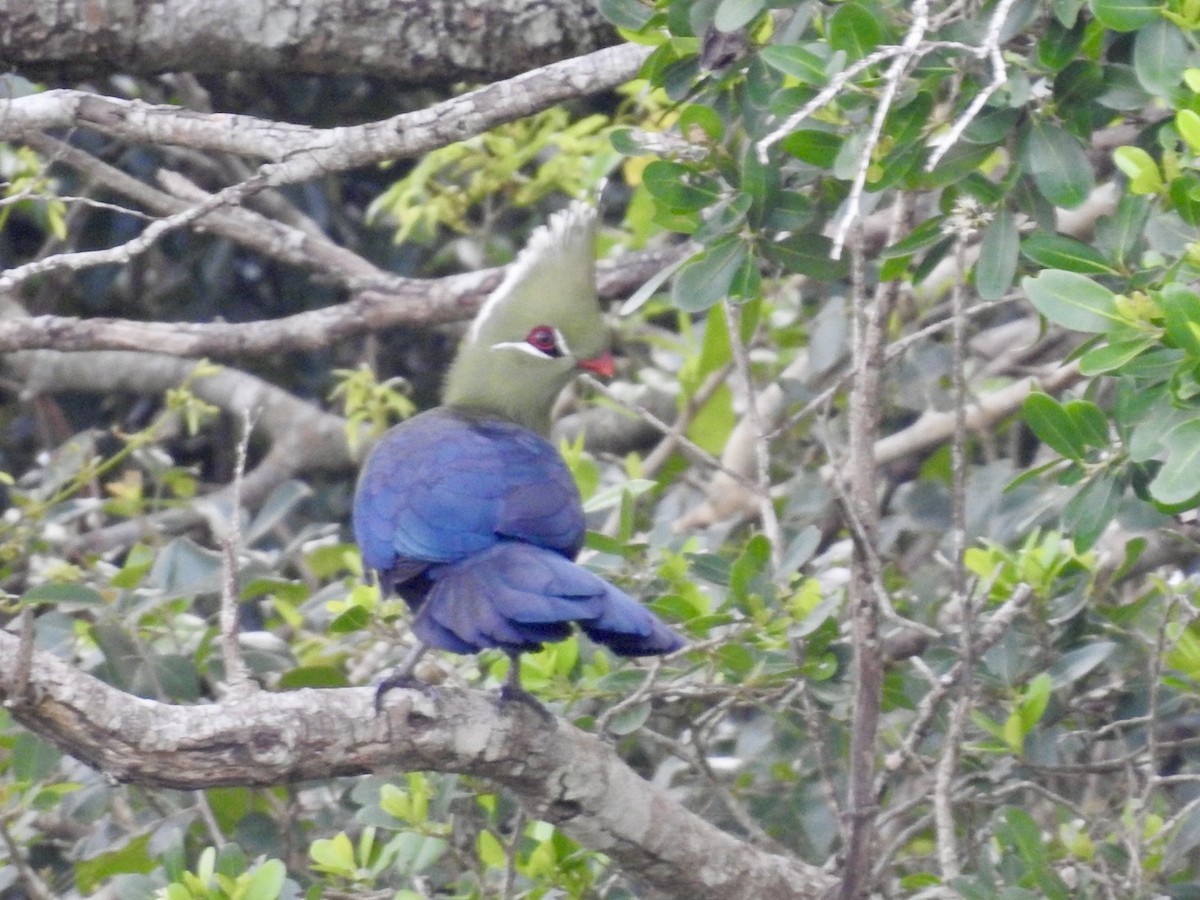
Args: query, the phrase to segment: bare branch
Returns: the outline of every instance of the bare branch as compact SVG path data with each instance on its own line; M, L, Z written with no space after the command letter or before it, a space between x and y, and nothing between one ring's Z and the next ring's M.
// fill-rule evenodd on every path
M145 322L125 319L46 316L0 319L0 352L40 349L75 352L98 350L143 350L148 347L173 356L222 358L321 348L353 336L400 326L430 326L469 319L503 277L504 268L493 268L432 280L403 278L384 273L366 280L350 272L344 273L348 284L355 286L349 302L276 319L241 323ZM638 252L597 263L598 287L603 298L622 297L679 252L668 248Z
M877 811L873 787L877 750L876 746L883 682L883 656L879 638L880 609L874 587L878 577L874 562L878 556L879 513L874 450L881 412L881 388L887 338L886 323L899 288L895 283L880 283L871 298L867 298L860 230L851 248L853 385L849 410L849 444L846 471L847 515L855 521L849 597L854 692L850 728L850 754L845 814L849 817L849 839L845 854L845 869L840 891L841 900L856 900L867 893Z
M484 132L496 126L582 96L616 87L633 77L652 48L628 43L525 72L510 79L490 84L427 108L360 125L322 129L231 114L204 113L70 90L54 90L0 102L0 140L19 140L27 135L51 129L87 127L130 142L182 146L270 160L260 173L271 186L295 183L329 173L396 159L410 158Z
M242 488L250 436L253 426L253 415L249 409L243 409L240 418L241 431L237 445L233 479L229 487L230 499L230 512L224 532L219 537L222 553L222 583L219 618L221 651L225 670L223 679L230 699L238 699L255 690L257 686L244 659L238 642L239 626L238 616L239 594L237 585L242 539L241 518Z
M1000 48L1000 36L1003 25L1013 5L1014 0L1000 0L991 17L983 42L974 52L980 57L988 57L992 66L992 79L975 96L969 105L949 129L931 142L931 154L925 165L926 171L932 171L945 153L959 140L966 129L979 113L995 91L1002 87L1007 79L1007 71Z
M0 54L7 66L39 79L94 77L115 72L147 75L168 72L226 73L232 71L255 73L365 75L401 84L446 84L466 80L490 80L562 58L592 51L617 39L614 30L591 0L491 0L487 3L434 3L417 0L401 3L332 3L325 0L296 0L282 5L274 0L207 0L199 7L184 0L134 0L98 5L87 0L21 0L4 4L0 20Z

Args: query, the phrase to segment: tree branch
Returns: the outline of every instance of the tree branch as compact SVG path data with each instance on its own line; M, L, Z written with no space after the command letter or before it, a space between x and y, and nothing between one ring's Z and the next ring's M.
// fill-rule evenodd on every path
M492 268L435 279L411 279L380 272L379 279L346 278L357 287L346 303L275 319L241 323L148 322L122 319L51 316L23 317L0 320L0 353L24 350L88 351L93 350L142 350L148 347L173 356L222 358L321 348L359 334L401 326L429 326L470 319L504 275L504 268ZM623 297L676 258L680 251L671 247L629 254L597 263L598 290L603 298Z
M375 716L373 688L261 692L238 700L201 706L175 706L128 695L79 671L47 652L35 653L29 703L18 702L13 693L18 638L0 630L0 695L17 721L60 748L116 780L161 787L191 789L238 785L270 785L385 770L462 772L488 778L511 790L534 815L552 822L588 846L607 853L630 875L663 896L718 900L732 896L817 898L832 882L814 866L754 849L684 809L663 789L642 780L607 744L559 719L549 729L541 716L519 704L501 705L482 692L439 687L429 695L413 690L390 691L383 714Z
M4 4L0 20L0 54L7 66L37 79L93 77L111 73L152 74L173 71L210 72L277 72L290 76L301 74L369 75L411 84L491 79L596 49L615 40L614 31L590 0L491 0L484 2L332 2L328 0L295 0L284 5L270 0L208 0L200 7L183 0L134 0L98 4L84 0L25 0Z
M479 88L427 108L360 125L321 129L233 114L205 113L64 89L0 101L0 140L19 140L26 135L51 129L86 127L129 142L182 146L270 160L262 171L270 187L300 182L326 174L395 159L410 158L482 133L498 125L586 95L616 87L634 77L652 48L631 44L623 44L539 68Z

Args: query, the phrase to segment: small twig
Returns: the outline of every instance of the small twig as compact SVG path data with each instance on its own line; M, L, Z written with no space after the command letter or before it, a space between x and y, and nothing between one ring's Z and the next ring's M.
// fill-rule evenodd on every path
M9 293L26 280L38 275L59 270L78 271L105 264L126 264L155 245L160 238L193 222L213 210L226 206L237 206L254 193L268 187L268 178L265 170L245 181L230 186L212 195L208 201L196 204L178 213L157 219L149 224L139 235L117 246L101 250L78 251L58 254L11 268L0 274L0 294Z
M801 710L817 760L818 780L825 802L838 825L840 840L844 846L848 841L849 833L835 786L835 775L837 767L831 757L828 742L822 739L825 729L821 726L819 709L814 702L807 682L802 679L799 683L803 688L799 693Z
M788 850L763 829L741 802L717 776L712 770L704 746L695 746L690 749L681 742L649 729L643 729L643 733L661 745L679 759L695 769L706 781L709 788L727 812L749 836L754 845L770 852L787 854ZM722 703L722 714L715 719L712 724L723 719L727 707L732 705L735 698L727 697ZM699 728L693 731L693 743L701 741Z
M777 570L782 560L783 544L782 533L771 495L770 448L758 407L758 400L748 354L741 338L741 309L726 300L723 307L735 367L742 381L746 397L746 412L754 438L756 477L760 516L764 533L770 543L772 564Z
M225 668L225 686L232 697L243 697L257 689L242 655L239 643L239 625L238 621L239 601L237 579L242 538L240 525L242 481L246 465L248 446L255 417L246 409L241 416L242 431L236 449L236 457L230 496L231 512L226 529L220 540L223 557L221 602L219 616L222 654Z
M505 865L504 880L500 895L503 900L511 900L514 896L514 890L517 873L517 859L524 836L526 813L522 808L518 807L514 816L511 837L505 849Z
M201 818L208 833L214 847L219 848L224 847L228 842L215 815L205 791L193 791L192 796L199 810Z
M966 272L965 251L969 234L961 227L956 234L954 245L957 273L951 294L952 348L952 385L954 400L954 429L950 446L952 474L951 495L951 546L952 568L951 590L952 602L960 606L963 617L963 660L970 664L970 617L967 608L965 555L966 539L966 436L967 432L966 407L968 402L966 372L966 321L964 306Z
M825 407L837 392L843 389L853 373L848 370L838 375L835 381L811 399L798 411L790 415L774 430L768 434L768 439L773 439L786 432L821 408ZM896 340L889 344L886 354L886 360L890 362L907 352L913 345L953 327L953 322L949 317L924 326L917 331ZM975 317L1012 301L1006 299L976 303L965 313L969 317Z
M879 524L874 446L878 431L887 317L895 290L881 283L871 299L866 294L861 228L851 246L853 384L850 397L846 496L846 513L858 521L854 531L849 598L854 692L850 728L850 752L846 808L849 832L840 897L844 900L857 900L867 892L878 805L873 790L883 685L883 663L879 631L880 606L874 584L876 574L873 570Z
M29 900L54 900L55 894L28 861L24 848L20 846L14 838L9 828L8 816L0 817L0 840L5 846L9 863L15 868L18 882L27 893Z
M21 610L19 620L20 628L19 635L20 641L18 650L16 676L13 692L6 705L17 703L28 703L32 698L30 694L30 679L34 646L34 618L32 609L27 606Z
M1007 71L1000 48L1000 32L1015 0L1000 0L994 11L982 44L973 51L979 57L989 56L992 64L992 80L973 99L967 108L947 131L933 140L930 145L932 152L925 166L926 171L932 171L943 156L959 139L990 98L1007 80Z
M963 660L959 659L940 677L935 685L918 703L916 715L898 749L889 755L883 771L875 789L877 797L882 797L890 781L891 774L899 770L904 759L916 759L916 748L926 736L936 711L945 698L965 675ZM1001 638L1033 595L1032 587L1023 583L1016 587L1012 595L998 608L979 630L975 643L975 655L983 654ZM990 586L986 585L980 589L980 596L986 596L990 591Z
M911 11L913 18L903 43L891 64L885 77L884 88L875 109L865 143L860 152L852 185L835 226L830 255L832 259L840 259L851 224L857 220L867 175L875 148L878 144L885 120L904 74L918 54L918 47L928 25L928 0L916 0Z
M595 729L597 733L602 734L606 732L609 723L615 715L638 704L646 698L655 682L661 669L662 657L655 657L648 667L646 676L638 687L629 696L610 706L603 712L597 720Z
M951 790L959 748L965 728L972 700L969 690L964 690L952 708L949 725L942 743L941 753L934 771L933 806L937 840L937 852L942 880L948 883L960 875L961 870L957 847L956 827Z
M957 271L951 297L952 345L952 378L955 420L951 444L952 483L951 488L951 601L960 611L962 626L960 637L960 661L962 669L959 698L952 706L949 725L935 770L933 799L938 859L943 881L950 882L961 874L951 789L959 748L973 700L971 675L974 668L972 601L966 590L965 548L966 544L966 426L967 382L965 368L966 319L964 305L966 271L965 252L968 234L965 228L957 232L954 246Z
M676 442L679 447L695 460L725 474L756 494L759 488L757 483L744 475L727 467L718 459L681 433L676 427L665 422L644 408L632 404L619 397L602 382L584 373L581 380L619 406L634 413L653 427Z
M731 362L710 373L697 390L687 399L671 427L671 432L663 435L651 452L646 455L640 467L641 476L652 480L666 464L677 449L677 435L685 434L695 418L715 393L725 382L732 367ZM619 505L609 513L600 529L601 533L608 535L616 534L622 510Z

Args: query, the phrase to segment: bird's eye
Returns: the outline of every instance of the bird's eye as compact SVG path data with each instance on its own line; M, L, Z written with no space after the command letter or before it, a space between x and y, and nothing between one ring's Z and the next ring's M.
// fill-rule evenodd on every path
M553 328L543 325L539 325L532 329L526 337L526 342L532 347L538 351L552 357L558 357L562 355L562 351L559 345L556 334Z

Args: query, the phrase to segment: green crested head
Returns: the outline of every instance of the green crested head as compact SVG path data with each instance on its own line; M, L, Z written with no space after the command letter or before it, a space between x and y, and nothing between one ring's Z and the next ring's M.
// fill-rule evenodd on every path
M502 416L544 434L549 430L551 408L562 389L583 369L611 376L612 359L595 285L594 250L597 215L595 209L577 201L536 230L500 284L483 305L460 346L445 385L443 402L452 407L473 408Z

